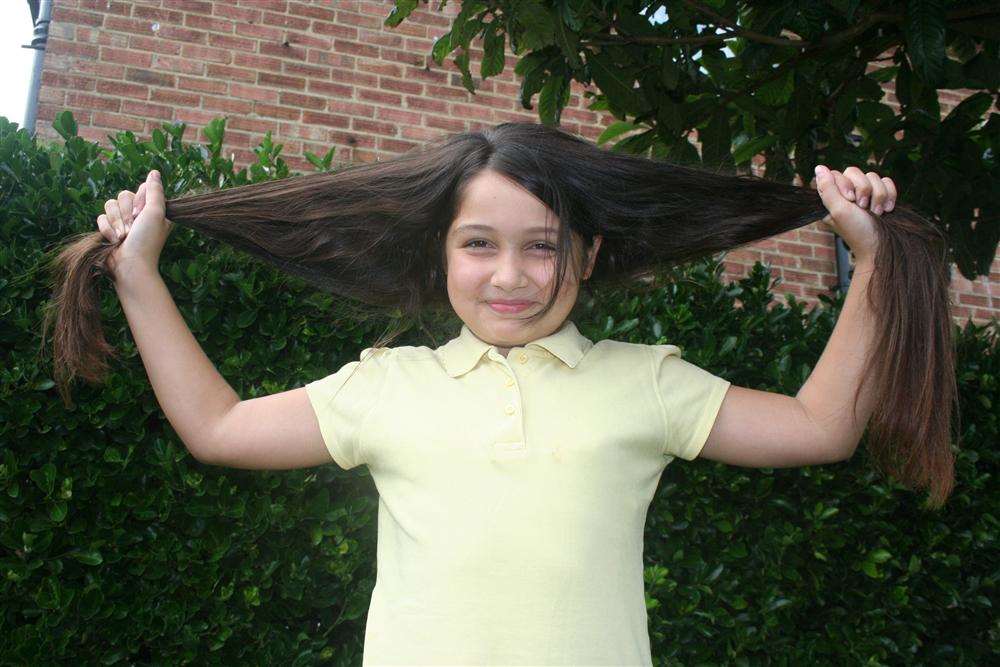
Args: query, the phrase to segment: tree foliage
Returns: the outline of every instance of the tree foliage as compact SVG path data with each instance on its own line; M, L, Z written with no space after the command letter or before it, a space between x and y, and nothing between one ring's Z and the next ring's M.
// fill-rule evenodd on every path
M989 273L1000 236L1000 172L997 167L1000 114L991 111L1000 87L1000 7L994 2L919 0L862 3L858 0L739 2L726 0L464 0L448 32L435 41L431 56L441 65L451 53L467 90L475 94L476 86L470 66L470 47L475 39L483 52L478 72L481 81L503 72L506 49L516 55L522 107L532 109L535 94L540 121L558 125L574 80L598 88L589 109L609 111L617 120L599 137L599 144L615 140L612 148L717 169L748 171L752 157L764 154L767 178L791 183L796 174L810 183L816 163L841 169L854 165L892 178L900 188L900 198L940 221L949 234L953 260L968 279ZM942 118L939 89L971 89L971 94ZM419 6L418 0L397 0L385 24L397 26ZM883 99L888 82L893 82L900 107L898 115ZM448 0L434 3L440 12ZM691 142L696 136L702 152Z

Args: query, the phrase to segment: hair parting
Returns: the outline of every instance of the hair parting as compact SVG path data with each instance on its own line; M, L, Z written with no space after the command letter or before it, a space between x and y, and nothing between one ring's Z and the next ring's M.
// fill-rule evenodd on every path
M546 204L559 223L554 292L542 310L525 319L540 318L551 309L568 268L578 272L581 263L570 258L576 238L591 248L595 234L603 236L602 246L586 288L641 287L649 274L756 242L820 220L827 212L815 189L606 150L560 129L536 123L504 123L493 127L447 136L393 159L167 200L166 218L256 257L282 271L372 312L401 313L420 322L422 314L451 312L447 292L444 240L470 178L487 168L507 177ZM878 247L865 298L878 319L874 353L865 361L864 380L872 383L877 402L869 426L868 450L876 467L912 489L927 488L931 507L941 507L955 485L950 421L957 399L946 238L940 227L899 201L893 211L877 216ZM53 296L42 334L54 320L54 372L62 397L69 405L69 383L76 376L93 383L103 381L113 349L103 338L99 317L98 281L114 248L96 231L71 238L53 261Z

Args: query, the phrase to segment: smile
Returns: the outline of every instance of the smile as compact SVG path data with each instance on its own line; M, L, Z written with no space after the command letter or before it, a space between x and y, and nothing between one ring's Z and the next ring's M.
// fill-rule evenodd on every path
M528 309L532 304L531 302L527 302L516 304L510 304L510 305L493 302L489 302L489 306L497 313L516 313Z

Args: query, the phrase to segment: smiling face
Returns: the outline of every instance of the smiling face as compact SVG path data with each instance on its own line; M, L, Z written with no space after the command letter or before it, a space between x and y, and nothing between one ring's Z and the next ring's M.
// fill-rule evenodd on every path
M482 340L497 346L504 356L512 348L551 334L558 330L576 303L580 279L574 269L583 262L584 239L574 232L572 265L568 267L557 299L545 316L533 322L525 322L526 317L540 311L552 294L555 281L556 247L560 221L539 199L509 179L491 170L483 170L468 182L458 212L449 229L445 241L448 295L453 309L474 334ZM496 299L531 301L529 308L515 312L499 312L488 303ZM589 250L582 276L585 280L592 272L601 240L601 236L595 236L593 245Z

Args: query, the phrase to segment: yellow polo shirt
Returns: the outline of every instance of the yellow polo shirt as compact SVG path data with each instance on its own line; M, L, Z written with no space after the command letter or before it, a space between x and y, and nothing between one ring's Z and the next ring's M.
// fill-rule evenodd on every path
M568 319L556 333L512 349L506 358L463 325L460 335L438 348L400 346L370 354L372 347L331 375L305 385L333 460L345 470L367 463L379 494L377 574L367 619L363 665L651 665L643 575L643 539L646 514L663 469L676 457L695 459L708 436L730 383L682 359L678 346L636 344L606 340L593 344Z

